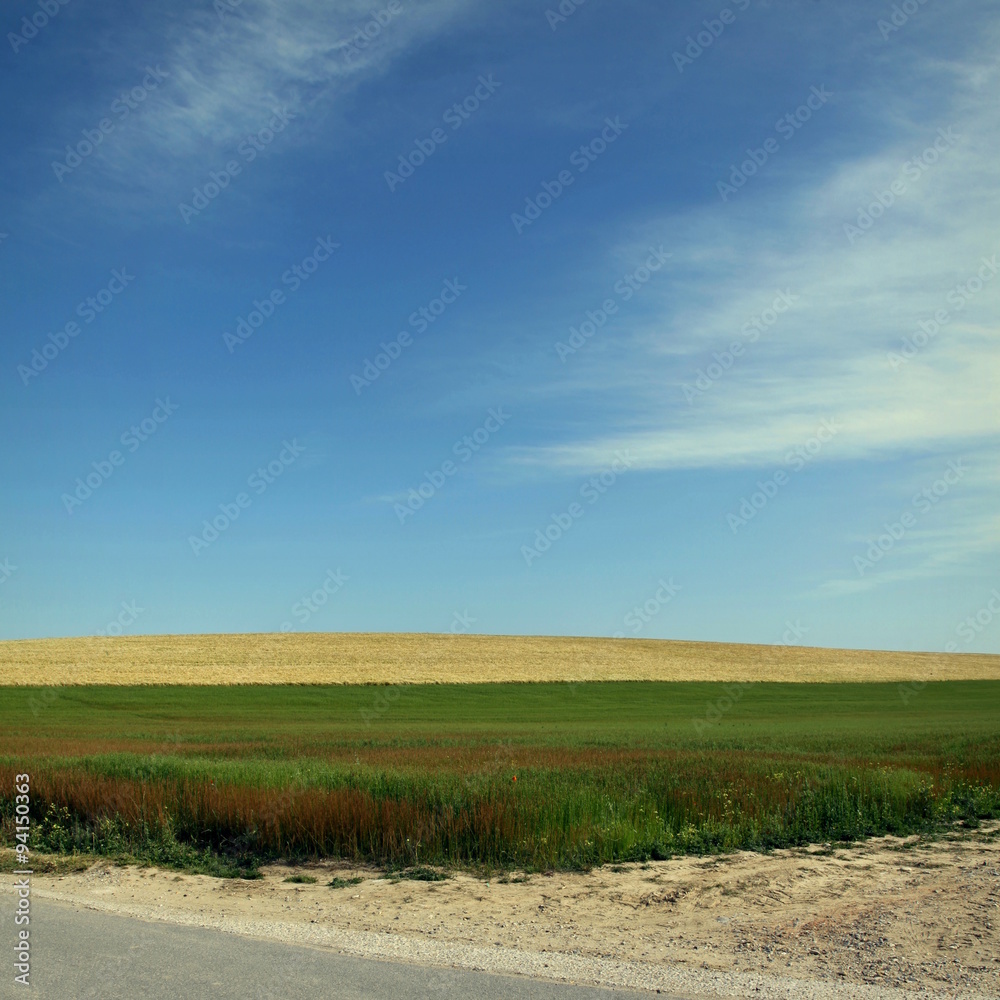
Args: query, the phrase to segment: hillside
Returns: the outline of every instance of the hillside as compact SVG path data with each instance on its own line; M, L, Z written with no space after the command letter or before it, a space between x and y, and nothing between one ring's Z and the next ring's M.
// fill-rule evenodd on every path
M561 637L359 633L276 633L22 640L0 642L0 685L153 684L382 684L617 680L778 681L826 682L1000 679L1000 655L893 652L656 640Z

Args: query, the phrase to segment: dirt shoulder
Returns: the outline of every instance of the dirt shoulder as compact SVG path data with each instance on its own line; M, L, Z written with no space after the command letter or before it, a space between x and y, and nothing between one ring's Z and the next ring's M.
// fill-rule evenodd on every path
M650 989L692 996L734 996L756 991L768 996L911 997L1000 997L1000 823L936 840L880 838L847 850L814 848L606 867L587 873L536 874L486 880L461 873L439 882L388 879L371 869L332 864L265 867L261 881L236 881L100 863L81 873L33 875L32 893L143 918L206 926L377 957L516 972L557 979ZM312 875L316 884L285 883L290 874ZM331 888L333 877L363 881Z

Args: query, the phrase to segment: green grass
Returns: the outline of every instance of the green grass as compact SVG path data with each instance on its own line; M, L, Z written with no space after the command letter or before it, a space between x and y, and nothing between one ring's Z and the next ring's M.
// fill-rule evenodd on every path
M296 874L285 878L282 880L287 883L306 884L314 884L319 880L314 876L302 874Z
M336 875L328 884L329 887L336 888L343 888L359 884L365 880L361 877L355 877L343 878Z
M1000 815L1000 682L952 682L915 685L630 683L435 685L406 687L146 687L0 688L0 843L13 844L13 774L26 771L32 778L33 845L39 850L107 856L215 874L252 877L265 859L330 857L382 864L396 873L452 864L533 871L701 853L859 839L885 833L931 832Z
M426 881L444 881L449 877L446 873L423 866L417 866L390 872L391 877L394 881L403 880Z
M0 688L0 731L8 748L20 738L93 738L175 745L175 750L200 743L239 748L253 742L262 753L284 754L306 740L312 750L362 745L413 745L428 741L510 741L546 745L710 746L736 743L812 749L839 747L854 733L865 745L891 747L899 739L929 738L936 746L942 738L997 734L996 711L1000 697L1000 681L930 683L919 690L897 684L750 684L717 723L706 714L736 685L705 683L652 683L421 685L408 687L330 686Z

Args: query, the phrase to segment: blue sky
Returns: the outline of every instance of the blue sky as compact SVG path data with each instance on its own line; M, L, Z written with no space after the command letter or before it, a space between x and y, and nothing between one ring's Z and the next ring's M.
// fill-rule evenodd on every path
M997 228L999 11L985 0L891 4L740 1L691 4L642 2L325 4L314 0L223 0L151 5L38 0L4 6L1 224L3 488L0 492L0 637L301 630L582 634L1000 653Z

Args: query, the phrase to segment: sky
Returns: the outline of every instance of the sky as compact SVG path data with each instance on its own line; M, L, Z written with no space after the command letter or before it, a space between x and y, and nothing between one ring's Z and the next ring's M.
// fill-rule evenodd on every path
M316 0L182 0L166 5L80 0L17 0L2 9L0 147L0 429L0 637L294 631L379 631L583 635L959 652L1000 652L1000 483L998 293L1000 12L990 0L646 2L642 0L321 2Z

